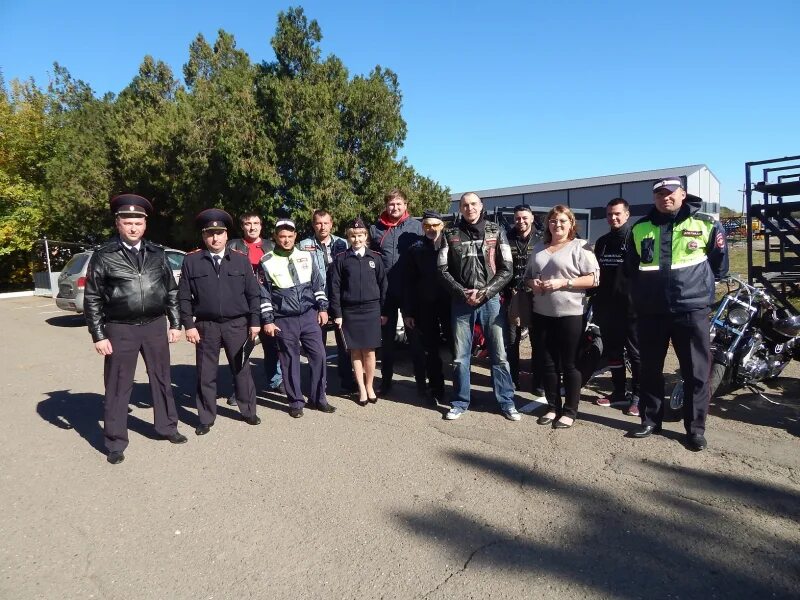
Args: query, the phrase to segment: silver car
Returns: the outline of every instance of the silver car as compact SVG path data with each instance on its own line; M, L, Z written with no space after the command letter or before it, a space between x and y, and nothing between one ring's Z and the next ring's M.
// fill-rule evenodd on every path
M57 307L63 310L79 313L83 313L84 291L87 269L93 250L75 254L67 263L60 274L58 281L58 292L55 299ZM182 264L185 256L185 252L174 249L165 249L166 256L176 281L179 282Z

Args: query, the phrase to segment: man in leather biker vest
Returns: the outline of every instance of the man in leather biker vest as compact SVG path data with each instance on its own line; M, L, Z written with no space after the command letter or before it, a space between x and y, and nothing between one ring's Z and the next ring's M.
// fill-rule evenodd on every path
M181 337L177 297L178 287L162 247L143 239L146 228L146 218L154 208L146 198L132 194L123 194L112 199L110 203L119 235L93 252L88 266L85 285L84 312L96 351L104 357L105 398L104 403L104 436L108 462L119 465L124 459L124 451L128 445L127 414L138 357L142 353L147 368L153 405L155 431L174 444L185 443L188 439L177 431L178 417L171 387L169 343L175 342Z
M511 279L513 268L510 248L503 228L485 219L482 201L477 194L470 192L462 196L459 203L461 218L456 225L445 230L437 259L440 276L451 297L451 313L454 341L453 397L450 410L445 416L446 420L458 419L466 412L470 404L470 369L473 329L476 322L481 323L487 342L491 363L493 389L504 416L511 421L519 421L521 417L515 407L514 388L506 355L503 332L505 314L500 305L499 294Z
M664 384L663 365L670 340L678 359L684 383L684 421L687 448L698 452L706 448L705 425L711 391L708 382L711 364L710 353L709 308L714 299L715 281L728 274L728 255L725 233L718 220L699 212L702 201L699 197L687 194L679 178L666 178L654 184L654 209L632 227L632 242L626 250L626 270L631 279L632 299L637 316L641 359L640 409L642 416L642 426L628 434L632 438L644 438L661 431L664 412Z

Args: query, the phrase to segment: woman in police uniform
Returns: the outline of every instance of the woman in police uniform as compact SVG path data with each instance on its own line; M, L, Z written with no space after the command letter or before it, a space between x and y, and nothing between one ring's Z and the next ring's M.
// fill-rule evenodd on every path
M348 250L337 255L329 270L330 280L330 310L336 324L341 328L346 346L349 350L359 394L359 404L365 406L367 402L377 403L377 397L373 388L375 365L375 348L381 347L381 326L388 320L382 311L386 296L387 284L384 266L380 256L367 248L368 230L362 218L357 218L347 227L346 236L351 246Z

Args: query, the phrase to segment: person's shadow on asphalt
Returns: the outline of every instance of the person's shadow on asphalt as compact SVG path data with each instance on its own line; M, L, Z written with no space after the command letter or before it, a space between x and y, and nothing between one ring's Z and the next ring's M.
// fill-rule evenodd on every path
M73 393L69 390L59 390L46 393L49 397L37 403L37 414L46 421L63 430L73 430L85 440L95 449L102 454L106 453L104 442L102 422L103 418L103 396L95 393ZM152 424L128 414L128 429L150 439L161 439ZM146 384L135 384L135 388L139 386L147 388ZM131 399L138 396L135 389Z

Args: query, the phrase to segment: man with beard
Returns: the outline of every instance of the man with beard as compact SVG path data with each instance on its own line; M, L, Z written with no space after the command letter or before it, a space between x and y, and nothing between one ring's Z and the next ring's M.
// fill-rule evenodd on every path
M523 330L530 327L532 308L532 293L524 283L523 279L531 250L541 239L541 235L535 226L534 216L529 206L522 203L514 208L514 227L508 232L508 240L513 262L513 276L503 292L507 321L506 327L508 360L512 379L518 390L520 386L519 378L520 366L519 351ZM535 397L542 398L544 394L536 369L532 367L532 390Z
M438 278L437 254L444 228L444 223L440 214L431 210L426 210L423 214L422 226L424 231L424 238L414 243L409 249L409 254L406 271L404 323L408 331L418 329L421 335L425 356L425 364L428 383L429 397L434 405L444 400L444 380L440 350L443 335L450 342L450 297Z

